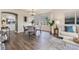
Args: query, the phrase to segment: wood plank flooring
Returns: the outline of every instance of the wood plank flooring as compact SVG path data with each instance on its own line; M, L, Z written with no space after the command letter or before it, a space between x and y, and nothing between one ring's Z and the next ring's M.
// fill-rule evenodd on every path
M52 35L49 34L49 32L42 32L41 33L39 31L36 33L36 36L35 35L31 36L31 38L29 39L28 34L19 33L19 34L11 33L9 42L6 42L5 47L6 47L6 50L46 50L46 49L53 49L56 50L56 49L60 49L60 48L58 48L59 47L59 44L58 44L58 47L57 46L55 46L56 44L54 44L54 41L57 41L55 40L56 38L52 38ZM61 47L64 47L62 46L64 44L60 41L60 43L61 45L60 45ZM52 40L52 39L54 39ZM58 40L59 40L59 39ZM53 40L54 40L54 41Z

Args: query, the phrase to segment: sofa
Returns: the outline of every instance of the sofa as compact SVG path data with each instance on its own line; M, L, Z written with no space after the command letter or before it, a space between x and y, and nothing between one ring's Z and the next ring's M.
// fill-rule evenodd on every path
M73 39L73 38L78 36L78 33L67 32L61 31L59 34L59 36L63 37L65 39Z

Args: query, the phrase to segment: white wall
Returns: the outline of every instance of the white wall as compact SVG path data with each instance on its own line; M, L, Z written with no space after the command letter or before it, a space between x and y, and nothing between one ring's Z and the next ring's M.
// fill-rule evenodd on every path
M65 16L75 16L75 14L74 14L76 10L68 10L70 9L66 10L62 10L60 9L61 10L52 11L51 16L52 19L53 17L55 21L59 21L60 23L58 26L61 31L65 30L64 29L65 21Z
M59 32L64 30L64 28L65 16L63 12L55 11L57 12L52 12L50 17L56 21L54 22L59 21L58 28L59 26ZM53 28L55 27L55 26L54 24ZM53 33L53 29L52 30Z
M0 28L1 26L1 9L0 11Z
M16 9L3 9L1 10L0 11L0 19L1 21L1 12L12 12L18 14L18 32L23 32L24 19L24 18L22 17L27 16L29 19L30 15L28 15L28 13L22 10ZM53 20L53 19L56 20L60 21L60 24L58 25L60 29L64 30L63 29L63 27L65 18L65 14L66 13L62 12L64 10L61 11L59 10L54 11L52 10L53 11L46 14L49 15L50 19ZM0 26L1 26L1 22L0 21ZM44 15L47 13L43 14ZM71 10L70 9L70 11L71 11ZM67 12L68 12L68 11L67 10ZM74 11L73 10L73 12L74 12Z
M65 23L64 19L65 21L65 16L64 12L57 11L55 12L52 11L51 13L40 14L41 15L48 16L50 19L51 20L59 21L61 23L59 24L58 25L58 26L60 30L64 30L63 26L64 28L64 21ZM52 28L52 32L53 34L53 30L55 26L55 24ZM39 20L40 19L39 16L39 14L37 20L38 19ZM45 29L44 26L43 28Z
M58 25L60 30L63 30L63 26L65 22L65 17L64 13L60 12L56 12L55 14L54 12L54 17L55 21L59 21L59 24Z

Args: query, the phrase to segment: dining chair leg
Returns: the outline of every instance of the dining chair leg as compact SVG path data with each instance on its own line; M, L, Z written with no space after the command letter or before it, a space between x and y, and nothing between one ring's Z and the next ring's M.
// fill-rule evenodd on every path
M28 32L29 40L30 38L30 32Z

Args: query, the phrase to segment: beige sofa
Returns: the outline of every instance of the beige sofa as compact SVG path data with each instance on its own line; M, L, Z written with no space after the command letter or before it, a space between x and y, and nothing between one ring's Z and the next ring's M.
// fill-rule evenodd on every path
M77 36L78 36L78 33L67 32L61 31L60 30L59 36L63 37L64 39L68 38L66 39L72 39Z

